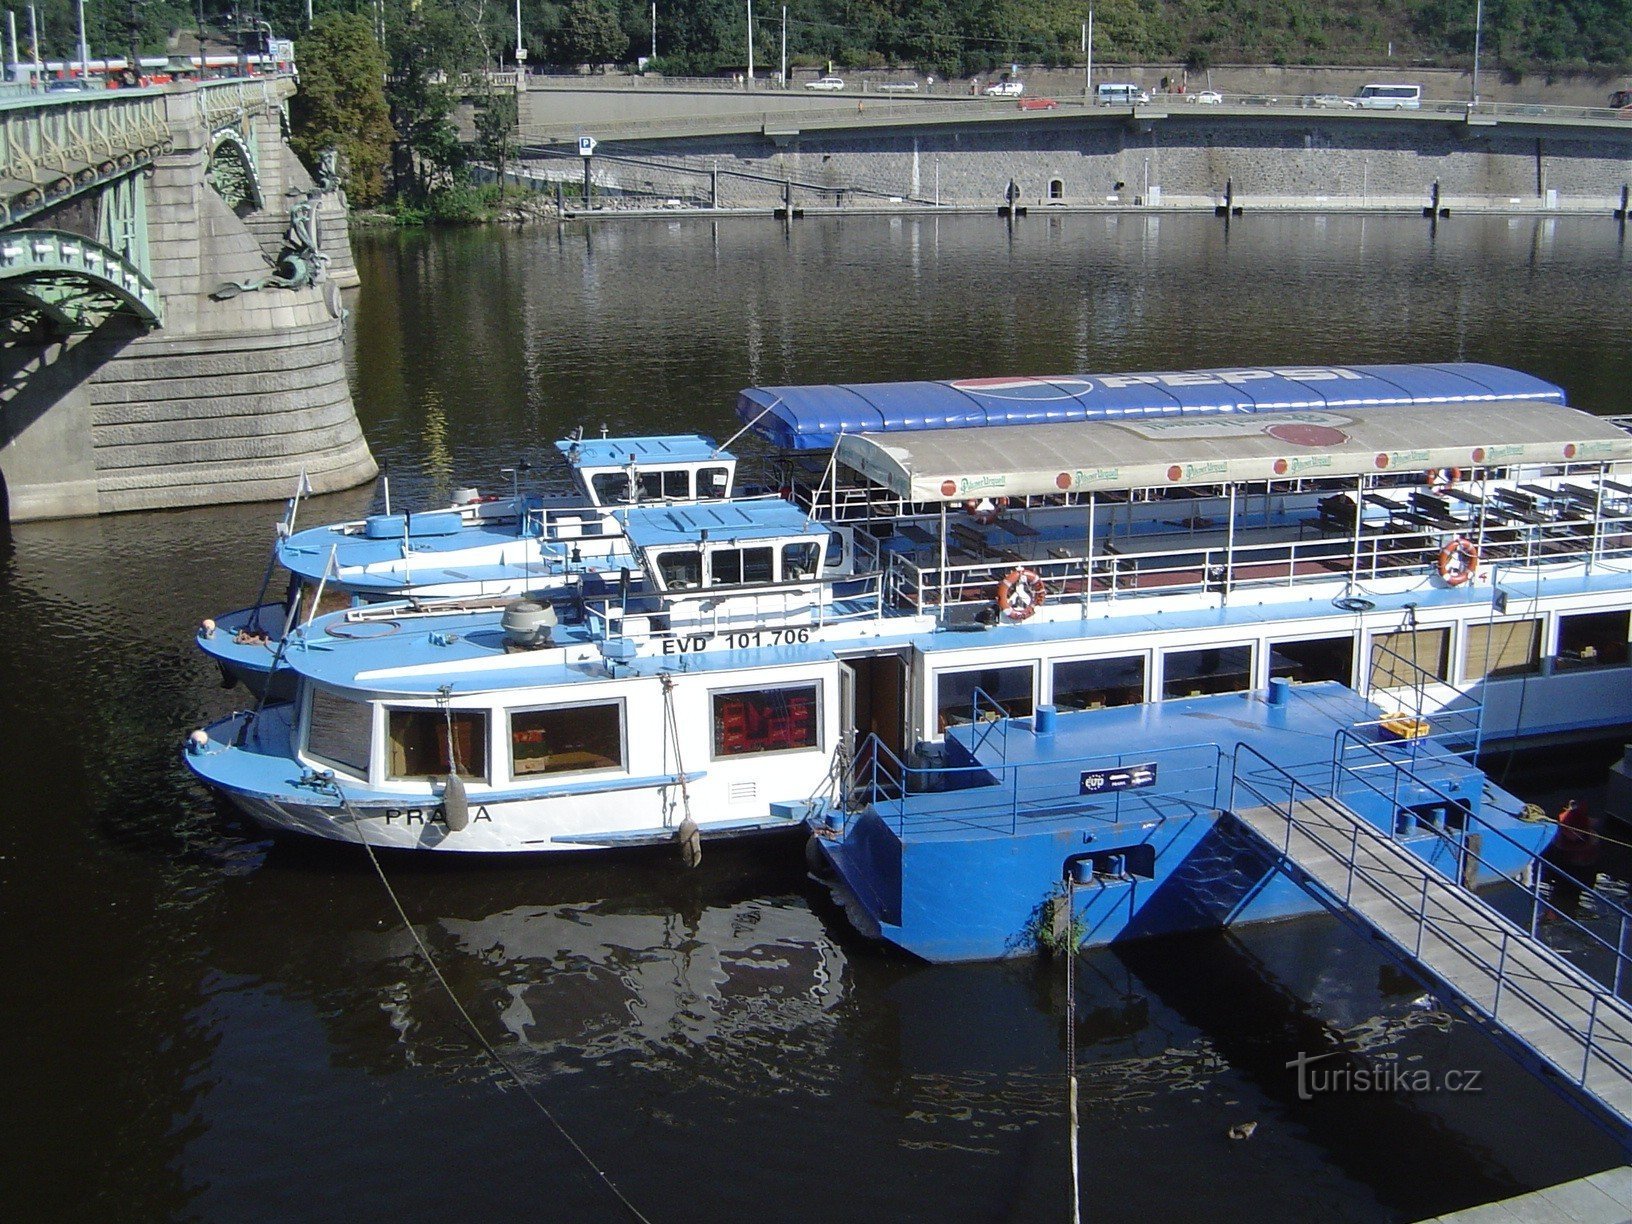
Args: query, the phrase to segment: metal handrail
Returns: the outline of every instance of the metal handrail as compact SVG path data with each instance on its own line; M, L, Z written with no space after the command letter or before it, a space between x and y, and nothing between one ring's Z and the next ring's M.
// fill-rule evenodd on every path
M1583 1046L1583 1061L1578 1075L1567 1068L1559 1068L1585 1089L1594 1053L1627 1080L1632 1082L1632 1066L1607 1050L1596 1027L1601 1006L1616 997L1601 986L1593 990L1585 1031L1519 984L1506 965L1513 938L1526 936L1505 917L1469 893L1466 901L1487 910L1502 936L1494 966L1488 959L1477 962L1494 973L1496 988L1487 1014L1499 1023L1503 990L1508 989ZM1290 841L1293 827L1340 862L1344 847L1322 837L1313 822L1298 819L1297 813L1298 791L1303 790L1312 802L1329 810L1339 803L1330 796L1320 794L1244 742L1236 746L1232 771L1231 809L1237 808L1235 790L1242 787L1283 819L1285 832L1280 849L1282 856L1290 860ZM1424 894L1414 911L1374 873L1358 864L1358 842L1363 824L1371 837L1385 838L1383 831L1352 816L1347 859L1348 877L1341 903L1350 909L1356 875L1373 885L1381 896L1402 912L1417 918L1417 939L1414 954L1420 957L1423 935L1430 929L1450 942L1458 942L1446 925L1466 925L1429 918ZM1265 793L1242 769L1243 756L1254 758L1268 772L1285 780L1287 799L1283 809L1275 796ZM1551 957L1568 970L1577 968L1536 940L1534 950ZM1425 895L1432 867L1424 861L1423 891ZM1478 1010L1486 1010L1478 1000L1466 995L1468 1003ZM1617 1038L1618 1043L1632 1048L1632 1042ZM1396 841L1391 831L1386 840Z

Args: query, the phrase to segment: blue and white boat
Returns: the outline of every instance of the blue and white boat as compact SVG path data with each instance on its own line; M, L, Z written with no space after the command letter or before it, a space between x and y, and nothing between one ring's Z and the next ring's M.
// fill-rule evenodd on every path
M321 616L290 635L286 657L300 684L293 700L195 732L186 759L197 774L267 826L376 845L448 852L587 850L816 826L820 851L874 927L926 956L995 955L1072 857L1099 873L1205 890L1218 861L1220 761L1254 752L1315 773L1396 740L1411 746L1427 823L1481 822L1513 843L1495 869L1517 868L1538 846L1537 833L1451 752L1602 734L1632 725L1632 437L1618 424L1562 406L1556 394L1513 398L1485 390L1414 413L1395 404L1157 413L1055 423L838 433L818 480L828 513L815 517L778 500L632 508L620 514L635 566L615 590L565 588L527 606L457 612L384 605ZM944 946L906 922L906 878L935 878L937 854L948 884L1010 865L1027 881L975 942ZM1083 796L1059 787L1185 749L1192 735L1213 758L1211 789L1186 764L1157 769L1156 804L1106 840ZM1103 924L1106 939L1218 923L1217 907L1176 905L1170 888L1160 908ZM1274 891L1230 913L1279 917L1309 903ZM980 809L978 852L955 829L960 808ZM1354 805L1378 823L1398 819L1393 803ZM939 833L916 842L926 812Z
M387 512L356 520L293 531L300 498L294 499L277 535L265 590L277 568L288 573L284 598L205 619L198 628L197 645L219 665L228 683L241 682L258 695L269 682L286 625L357 602L410 598L488 601L598 581L633 564L617 511L639 504L718 500L731 496L736 478L737 458L704 436L685 435L586 438L579 436L556 442L576 491L552 497L515 490L508 496L483 495L475 488L461 490L450 506L426 512ZM288 696L290 680L279 680L281 695Z

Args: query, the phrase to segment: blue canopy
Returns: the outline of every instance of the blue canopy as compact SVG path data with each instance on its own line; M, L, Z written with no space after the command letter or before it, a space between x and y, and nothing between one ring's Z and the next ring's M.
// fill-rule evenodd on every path
M831 449L840 435L1153 416L1371 406L1403 406L1512 400L1566 401L1561 388L1519 371L1478 363L1447 363L1314 367L1241 368L1167 372L966 379L948 381L750 388L739 393L737 414L772 445L785 450Z

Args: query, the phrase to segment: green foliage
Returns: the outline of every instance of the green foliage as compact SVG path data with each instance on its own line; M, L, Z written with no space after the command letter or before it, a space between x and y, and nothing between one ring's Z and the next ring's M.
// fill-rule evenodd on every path
M613 6L596 0L570 0L561 16L553 42L553 51L558 62L568 64L599 64L620 62L629 48L630 41Z
M478 156L494 165L501 183L508 162L514 151L514 139L518 122L518 104L515 92L495 90L483 77L483 89L476 99L474 113Z
M395 191L413 204L426 204L433 195L463 182L465 157L453 116L458 99L455 85L461 73L476 65L480 54L473 37L474 28L448 0L421 0L415 7L392 10L387 22L388 75L386 93L396 137Z
M393 135L383 84L386 62L367 18L345 14L330 14L317 18L311 33L298 41L297 55L301 68L300 90L291 101L292 145L308 166L315 166L322 151L332 147L341 151L347 195L356 205L370 205L383 197Z

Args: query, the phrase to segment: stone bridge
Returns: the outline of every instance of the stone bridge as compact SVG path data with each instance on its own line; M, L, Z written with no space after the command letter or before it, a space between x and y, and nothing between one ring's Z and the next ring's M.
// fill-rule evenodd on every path
M0 96L0 310L4 363L0 379L0 515L14 521L287 497L303 475L314 492L350 487L372 478L376 469L354 412L343 364L341 290L358 282L347 239L345 202L332 174L315 183L286 143L291 77L257 77L136 89Z

